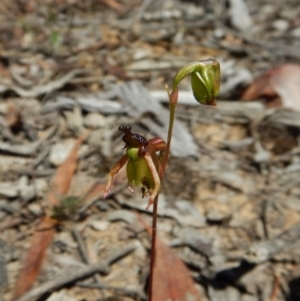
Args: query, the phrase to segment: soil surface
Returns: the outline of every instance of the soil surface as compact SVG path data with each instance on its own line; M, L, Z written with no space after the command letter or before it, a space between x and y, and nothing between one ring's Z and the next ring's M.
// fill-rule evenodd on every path
M125 169L120 171L106 200L102 198L108 173L124 153L122 135L118 130L119 125L130 125L133 132L144 135L147 139L156 136L166 139L168 123L168 96L164 88L165 83L171 86L176 72L188 62L215 57L221 64L221 89L216 108L201 106L194 100L188 78L181 82L171 154L159 199L158 220L158 236L186 265L202 301L298 301L300 297L300 93L299 67L300 55L300 1L242 0L183 1L159 0L92 0L88 1L70 0L1 0L0 7L0 301L23 300L73 301L78 300L146 300L149 260L150 238L143 224L151 224L152 209L146 210L147 200L137 188L133 194L128 191ZM160 261L162 265L168 256L164 254ZM157 279L165 283L169 279Z

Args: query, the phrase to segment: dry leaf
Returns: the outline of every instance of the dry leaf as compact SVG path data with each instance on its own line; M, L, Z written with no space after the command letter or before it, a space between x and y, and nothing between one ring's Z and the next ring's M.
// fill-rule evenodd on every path
M40 223L38 227L34 233L32 239L31 246L26 257L23 267L18 277L15 289L13 300L16 300L29 290L33 285L37 277L42 266L43 261L45 256L45 252L52 240L55 233L55 228L57 221L46 216Z
M119 11L119 13L123 11L124 9L123 5L118 2L114 0L101 0L102 3L105 4L113 9L115 9L118 13Z
M15 289L13 300L15 300L24 294L33 286L36 279L42 266L47 248L51 242L55 233L55 227L59 221L55 219L46 216L41 222L34 233L32 239L31 246L29 250L23 267L18 277ZM47 200L50 206L59 205L59 201L55 195L65 195L68 191L72 178L77 166L78 150L87 135L87 132L80 136L68 157L58 168L53 178L52 183L53 192L49 192L47 196Z
M181 259L177 257L177 256L171 248L166 245L157 237L156 240L156 255L153 279L152 301L201 301L201 299L188 269ZM139 219L146 229L151 236L151 229L139 215Z
M273 106L282 106L282 107L300 111L300 66L298 65L286 64L281 66L270 71L264 75L253 82L246 90L241 98L245 100L252 100L257 99L260 97L265 97L269 98L268 105ZM280 105L278 102L276 96L280 96Z
M154 271L153 288L154 286L153 295L153 300L156 301L178 301L201 301L199 294L196 289L192 278L188 269L182 261L182 260L178 258L171 248L170 248L157 238L156 243L156 261Z
M47 198L49 204L54 205L58 205L58 201L57 196L61 196L66 194L68 192L71 181L74 173L75 173L77 165L78 150L84 140L87 136L89 132L85 132L85 133L81 135L78 139L69 155L65 161L59 166L51 183L51 186L55 192L49 192Z

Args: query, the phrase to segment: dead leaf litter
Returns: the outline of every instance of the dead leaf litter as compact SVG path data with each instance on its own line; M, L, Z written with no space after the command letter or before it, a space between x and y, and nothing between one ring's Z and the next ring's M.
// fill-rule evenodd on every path
M163 84L170 84L178 68L191 61L214 57L220 61L222 73L221 90L216 108L201 107L193 99L188 81L182 81L171 150L172 156L167 169L158 209L159 261L160 269L156 271L154 285L162 285L154 300L251 301L260 300L299 301L300 265L300 163L299 62L300 11L298 1L237 0L225 1L125 1L111 0L91 1L39 0L17 1L2 0L0 6L0 243L0 300L108 300L145 300L149 263L150 238L137 214L147 223L151 225L151 210L146 211L146 202L138 191L132 195L126 188L124 171L118 174L111 193L107 200L102 199L105 181L110 168L122 153L123 143L117 129L119 125L128 125L148 138L159 136L166 140L168 122L167 97ZM180 273L190 278L182 279L175 273Z

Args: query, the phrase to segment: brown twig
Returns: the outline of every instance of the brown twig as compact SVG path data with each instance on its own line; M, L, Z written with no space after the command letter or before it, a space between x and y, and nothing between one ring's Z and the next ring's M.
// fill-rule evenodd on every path
M126 289L124 288L107 285L102 284L90 283L86 283L80 282L75 285L77 286L85 288L90 288L102 290L104 289L107 290L113 290L120 293L121 294L131 297L137 297L142 300L146 300L146 297L142 289L134 290Z
M90 260L89 260L85 246L82 238L77 230L78 229L73 228L71 231L74 238L78 244L78 250L81 258L84 263L89 264L90 264Z

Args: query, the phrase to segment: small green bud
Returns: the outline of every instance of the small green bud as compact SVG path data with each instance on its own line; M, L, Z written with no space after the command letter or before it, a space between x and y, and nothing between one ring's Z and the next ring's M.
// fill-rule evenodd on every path
M173 82L173 91L175 91L178 85L183 78L190 74L191 76L191 85L195 99L200 103L206 105L215 105L215 99L219 92L220 80L220 66L217 60L213 59L208 59L204 60L198 61L185 65L183 68L182 67L176 75Z

